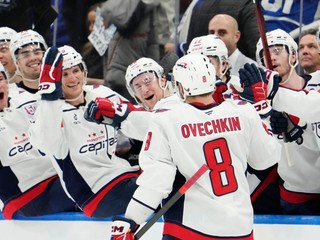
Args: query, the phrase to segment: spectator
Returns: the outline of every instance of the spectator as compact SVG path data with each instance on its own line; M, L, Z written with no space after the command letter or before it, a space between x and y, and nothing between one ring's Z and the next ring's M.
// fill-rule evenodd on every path
M88 77L90 78L94 78L103 79L103 57L99 55L99 54L94 47L90 41L87 41L84 45L82 49L82 53L83 59L87 66L88 72ZM104 2L99 2L89 7L86 18L86 23L88 36L93 30L93 28L95 21L95 16L97 7L101 8Z
M159 33L158 35L159 51L160 51L159 58L162 59L167 53L174 52L175 50L175 46L174 37L173 39L175 28L174 24L175 12L175 1L169 0L161 0L160 3L158 13L156 16L158 18L156 22L157 24L155 27L157 28Z
M104 75L105 85L130 100L133 100L131 96L128 92L125 85L125 72L128 66L133 62L142 57L147 57L158 61L160 56L159 54L158 29L155 27L159 25L156 21L158 18L159 5L161 1L157 0L147 1L148 0L143 0L135 13L136 15L142 17L129 24L133 25L128 29L119 31L119 26L118 30L113 37L109 45L107 54L105 55L104 64ZM107 1L102 9L102 14L105 19L109 19L109 14L104 10L108 5Z
M189 28L187 40L187 45L188 47L192 39L196 37L201 36L208 34L208 29L207 27L209 22L215 15L220 14L226 14L232 16L236 21L240 27L241 39L239 35L239 40L238 47L243 54L252 59L255 59L255 46L260 36L258 29L255 8L255 6L252 2L252 0L236 0L238 1L230 0L203 0L201 3L199 0L199 4L194 7L191 18Z
M17 83L21 81L21 77L18 73L14 62L11 56L10 51L10 43L12 36L17 33L13 29L6 27L0 27L0 61L2 64L6 69L9 75L8 79L9 83Z
M236 20L232 16L224 14L218 14L213 17L209 22L208 27L208 31L210 34L214 34L218 36L222 39L226 45L228 50L228 55L231 68L231 74L234 75L239 76L238 70L243 67L245 63L255 63L253 60L247 57L239 50L237 45L241 35L241 33L238 28L238 24Z
M124 217L117 217L113 218L111 234L114 239L124 236L130 239L138 228L157 208L160 204L168 201L172 196L204 163L209 169L164 215L164 227L162 239L198 239L209 238L247 239L253 240L253 213L248 186L245 174L247 162L251 162L258 169L274 164L280 155L280 147L274 139L266 133L257 114L252 106L247 104L239 105L232 101L225 101L216 106L212 98L216 80L214 68L206 56L191 54L183 57L177 61L173 71L173 75L178 84L179 94L186 103L179 102L173 107L154 114L140 154L140 164L143 170L142 174L138 177L139 186L129 204ZM232 131L221 131L219 127L215 128L212 122L233 121L238 122L238 127L232 124ZM157 181L157 187L153 186ZM208 126L203 128L199 126Z
M299 46L299 59L300 65L304 71L304 72L308 74L313 73L320 69L320 44L317 39L317 30L313 29L310 29L303 32L302 33L300 37Z
M39 93L42 99L36 112L35 122L30 129L30 136L32 144L46 154L53 155L56 161L56 169L59 173L68 193L88 217L104 217L123 213L133 193L137 186L135 182L140 170L138 166L131 166L127 160L115 156L117 141L117 131L114 127L101 125L89 122L84 119L84 113L89 102L97 97L108 97L119 103L122 98L113 91L103 86L85 86L86 68L81 55L70 46L64 46L58 49L52 47L47 51L43 62L46 67L41 70L40 86L49 86L49 88L40 88ZM42 134L45 130L46 135Z

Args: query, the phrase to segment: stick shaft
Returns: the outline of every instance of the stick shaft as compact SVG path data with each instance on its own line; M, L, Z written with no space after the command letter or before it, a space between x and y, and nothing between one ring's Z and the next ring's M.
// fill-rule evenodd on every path
M158 219L170 209L173 204L177 202L180 197L184 195L184 194L201 176L209 169L207 165L203 164L191 178L182 186L180 188L169 200L156 214L154 214L152 218L135 234L135 239L137 240L141 238L154 224L154 223L158 221Z
M271 57L270 53L266 36L266 31L264 27L265 25L264 17L263 17L261 5L260 6L259 0L253 0L256 6L256 10L257 22L260 35L264 51L265 59L266 57L265 63L267 68L271 70L273 70L272 65Z

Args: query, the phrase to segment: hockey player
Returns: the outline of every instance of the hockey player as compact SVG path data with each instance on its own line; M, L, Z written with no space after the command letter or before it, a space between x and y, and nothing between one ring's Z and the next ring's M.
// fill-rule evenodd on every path
M35 100L31 98L28 92L21 93L18 97L20 103L18 107L14 109L10 108L11 98L8 97L8 77L4 72L4 67L0 63L0 138L4 140L0 146L0 204L3 217L10 220L14 215L31 216L37 216L66 211L74 211L77 209L76 205L66 194L61 184L56 171L52 165L50 156L39 151L30 144L30 140L27 133L31 121L32 123L35 110Z
M107 97L119 103L121 98L113 91L103 86L85 86L86 76L86 68L81 55L69 46L63 46L57 50L54 46L46 52L43 62L40 78L39 93L42 99L36 111L35 123L30 128L31 143L44 153L53 155L55 159L54 164L62 179L67 191L74 200L87 216L94 217L104 217L123 213L136 187L136 178L140 172L138 165L133 167L125 160L114 156L117 143L117 131L114 127L92 123L84 120L84 113L88 103L98 97Z
M13 83L14 82L16 83L21 81L21 77L17 72L15 64L11 56L10 51L10 42L13 35L16 34L16 31L8 27L0 27L0 61L4 66L9 74L9 80L8 78L9 83Z
M133 235L139 224L143 223L154 212L161 202L173 193L203 164L208 164L209 170L186 193L180 200L168 210L164 217L163 239L169 240L174 239L216 239L220 238L237 239L253 239L253 213L248 186L245 173L248 160L256 169L262 169L274 164L280 156L280 145L265 130L257 113L251 105L241 101L225 101L217 105L212 98L216 79L214 67L206 56L195 54L188 54L177 61L173 71L173 76L176 81L180 98L187 103L181 102L153 114L153 118L140 155L140 164L143 171L137 182L139 186L129 204L124 217L114 217L112 225L112 239L133 239Z
M7 108L8 106L8 93L9 95L8 79L9 77L7 72L2 64L0 62L0 116L4 115L3 114L3 109Z
M214 93L214 97L216 101L220 102L224 99L219 99L217 92L223 92L223 98L226 99L236 97L234 98L239 99L237 97L232 95L232 89L234 85L240 86L240 81L239 76L231 75L230 70L228 59L228 50L225 44L218 36L211 34L208 35L194 38L191 42L188 49L187 53L197 53L206 55L214 66L218 77L222 80L223 84L217 81L216 85L216 89ZM225 87L223 83L227 83L227 88Z
M316 139L313 133L312 124L307 124L295 116L281 112L273 111L270 118L270 122L273 133L277 134L278 140L280 138L285 150L283 151L281 160L278 165L278 172L281 178L280 189L280 202L282 209L285 214L296 214L311 215L320 213L319 207L315 207L320 203L320 184L314 184L310 185L310 182L317 182L320 170L317 166L320 160L319 152ZM297 45L291 36L282 30L278 29L266 33L273 69L278 72L281 78L280 85L289 88L299 90L307 88L308 82L311 78L309 75L299 76L296 71L295 68L298 63ZM260 57L258 62L262 63L264 58L262 43L260 39L257 45L257 57ZM306 171L301 173L301 168ZM305 172L309 173L306 177Z
M172 82L168 81L164 73L164 70L157 62L150 58L143 57L129 65L126 71L126 86L130 94L143 109L146 110L156 111L156 109L172 105L180 101L176 95L172 95ZM127 118L120 117L123 121L119 127L125 135L131 138L142 141L148 129L151 112L145 111L133 111L128 114ZM87 120L100 123L104 119L103 123L113 122L114 118L119 119L117 110L116 112L117 107L109 99L97 98L93 104L91 109L88 107ZM122 105L122 108L127 108L126 105Z
M22 77L22 81L16 84L19 88L32 93L37 93L39 83L40 67L44 52L47 48L46 42L42 36L38 33L32 30L27 30L25 31L19 32L13 35L10 44L10 51L12 58L15 62L16 66Z

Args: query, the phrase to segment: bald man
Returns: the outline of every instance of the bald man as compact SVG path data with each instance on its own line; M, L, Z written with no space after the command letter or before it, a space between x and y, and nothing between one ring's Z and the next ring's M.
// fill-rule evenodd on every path
M241 36L236 19L229 15L225 14L218 14L213 17L210 21L208 25L208 30L209 34L214 34L220 37L227 47L228 51L229 62L231 66L231 74L234 75L239 76L238 72L240 68L244 66L245 63L253 63L258 64L251 59L247 57L238 49L237 45Z
M187 49L193 38L205 35L208 33L207 27L210 20L213 17L218 14L227 14L235 18L239 25L239 29L242 34L241 38L238 43L238 47L242 53L251 58L255 60L255 54L256 44L259 40L260 36L257 23L255 4L253 4L252 0L198 0L198 1L193 8L188 31L187 38Z

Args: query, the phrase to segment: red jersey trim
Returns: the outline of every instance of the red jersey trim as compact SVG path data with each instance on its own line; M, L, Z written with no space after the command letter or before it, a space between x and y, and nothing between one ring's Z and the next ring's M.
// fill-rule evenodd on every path
M3 217L7 219L12 219L13 216L15 212L24 206L43 193L46 189L50 182L51 182L59 176L55 175L41 182L34 187L21 194L20 196L10 201L4 206L3 213Z
M295 204L299 204L304 202L309 201L313 199L320 199L320 194L301 193L295 192L294 192L287 190L282 186L280 186L280 197L284 200L290 203Z
M101 189L91 201L87 204L85 206L83 209L84 214L90 218L97 208L97 207L100 202L109 192L111 190L118 184L122 181L129 178L136 177L140 175L140 171L138 172L125 174L106 185L103 189Z
M249 235L243 236L237 236L233 237L229 236L228 237L222 236L211 236L205 235L185 227L181 226L177 224L165 222L164 225L163 231L163 235L169 235L175 237L179 239L188 240L196 240L194 239L201 240L250 240L254 240L253 235L253 230Z

